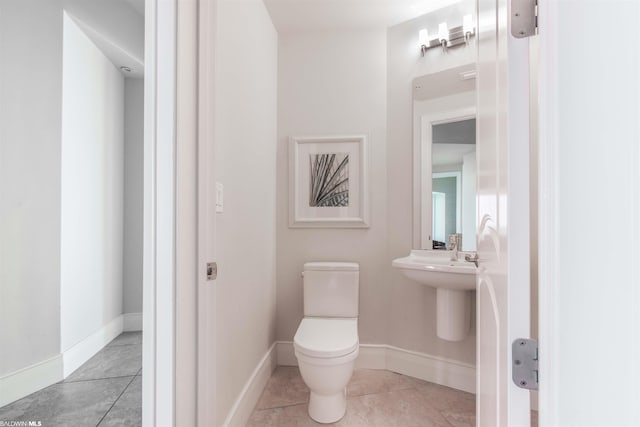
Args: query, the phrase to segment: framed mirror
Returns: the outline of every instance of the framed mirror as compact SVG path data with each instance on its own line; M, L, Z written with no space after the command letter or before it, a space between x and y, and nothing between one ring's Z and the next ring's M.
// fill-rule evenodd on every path
M462 234L461 251L476 251L476 189L477 175L475 135L476 125L475 98L475 79L467 76L474 75L473 66L464 66L414 79L413 117L414 121L414 249L445 250L449 234Z

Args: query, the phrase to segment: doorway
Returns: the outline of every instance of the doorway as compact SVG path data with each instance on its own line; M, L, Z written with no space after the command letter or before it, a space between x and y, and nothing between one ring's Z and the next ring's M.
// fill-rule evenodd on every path
M4 409L39 390L54 394L76 387L89 387L90 382L124 376L134 378L141 370L141 345L138 334L129 333L112 342L121 333L142 330L142 205L144 18L133 4L126 2L40 1L2 1L2 62L2 115L2 200L3 225L1 230L3 275L0 281L0 299L3 313L1 339L6 348L17 349L0 358L0 405ZM102 372L88 375L86 365L105 361L104 352L124 356L112 363L122 369L118 373L103 365ZM129 383L121 390L112 389L117 398Z

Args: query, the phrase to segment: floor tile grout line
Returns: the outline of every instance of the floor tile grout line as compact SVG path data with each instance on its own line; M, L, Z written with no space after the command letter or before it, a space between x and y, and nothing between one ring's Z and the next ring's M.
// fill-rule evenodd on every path
M129 343L114 343L113 341L106 344L105 348L106 347L125 346L130 345L134 345L141 346L142 344L142 342Z
M309 403L308 399L307 401L295 403L287 404L281 406L277 406L266 408L254 408L254 412L255 411L272 410L282 408L284 408L296 406L307 404Z
M104 377L87 379L75 380L64 380L57 383L55 384L67 384L85 382L104 380L112 379L125 378L131 377L135 378L137 376L142 376L137 374L138 370L135 374L129 375L122 375L110 377Z
M108 344L102 349L109 348L119 347L134 346L139 346L143 345L139 343L137 344Z
M352 395L347 395L347 400L367 396L380 395L400 391L411 390L415 390L419 392L415 386L407 386L409 387L400 388L378 392L367 393ZM309 403L309 400L302 401L304 402L293 403L276 406L264 408L254 408L254 411L272 410L279 408L285 408Z
M417 391L416 387L414 386L409 386L405 387L399 388L388 390L377 392L370 392L372 393L366 392L361 394L347 395L347 399L351 398L364 397L362 396L376 395L389 393L399 391L401 391L413 389Z
M111 406L105 413L100 420L96 425L96 427L98 427L119 400L135 379L135 375L129 382L120 394L116 399Z

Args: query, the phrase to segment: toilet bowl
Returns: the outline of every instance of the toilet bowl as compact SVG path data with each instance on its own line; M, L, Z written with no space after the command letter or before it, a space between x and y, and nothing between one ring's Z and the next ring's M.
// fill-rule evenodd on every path
M352 375L356 358L359 353L359 344L357 328L359 266L353 263L306 263L304 273L304 300L305 314L294 336L294 348L302 378L310 390L310 397L308 411L310 418L321 423L332 423L341 419L346 413L346 387Z
M346 387L353 373L355 360L359 353L357 330L357 319L335 319L305 318L301 323L294 339L294 348L302 378L310 390L310 396L308 412L311 418L320 423L330 423L338 421L346 414Z

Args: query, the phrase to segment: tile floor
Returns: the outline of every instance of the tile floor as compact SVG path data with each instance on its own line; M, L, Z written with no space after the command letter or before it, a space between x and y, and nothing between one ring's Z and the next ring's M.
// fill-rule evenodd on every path
M347 388L347 412L344 418L334 425L354 427L359 426L373 427L412 426L473 427L475 423L475 395L383 370L356 370ZM307 411L309 392L300 375L297 367L278 367L266 387L248 423L247 427L313 426L320 425L309 418Z
M120 335L66 379L0 409L0 421L41 421L42 427L87 426L141 426L141 332L128 332ZM347 414L336 426L361 427L431 427L471 427L475 425L475 395L387 371L377 370L356 370L347 388ZM246 427L299 427L320 425L309 418L307 412L309 392L300 375L297 367L278 367L269 381ZM532 412L532 426L537 426L537 413Z
M347 412L344 418L337 423L330 425L354 427L475 427L475 395L383 370L362 370L356 370L347 388ZM307 414L307 406L309 392L300 375L297 367L278 367L269 381L246 427L298 427L323 425L313 421ZM532 414L532 426L537 426L537 412Z
M115 426L141 426L141 382L142 366L141 349L142 332L125 332L116 338L66 379L17 401L0 408L0 421L41 421L42 427L85 426L98 426L102 427Z

